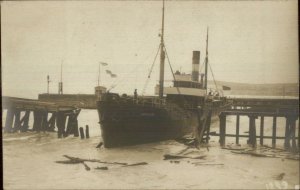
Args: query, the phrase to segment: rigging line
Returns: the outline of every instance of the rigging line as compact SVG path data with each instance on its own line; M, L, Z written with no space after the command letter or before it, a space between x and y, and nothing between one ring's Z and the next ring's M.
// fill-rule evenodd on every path
M157 57L160 50L160 46L161 47L159 44L158 49L153 62L152 64L147 78L142 92L142 94L143 96L147 87L152 73L156 60Z
M131 72L126 73L128 74L123 75L123 77L114 80L112 85L110 86L112 87L107 90L109 91L113 89L123 82L125 82L125 81L124 79L128 76L133 73L142 65L144 64L137 64L136 67L134 67L131 71ZM147 59L151 56L152 52L150 55L149 54L145 60L149 60Z
M137 66L132 69L132 71L124 75L119 80L117 79L111 83L114 83L112 84L110 89L108 91L112 90L113 89L119 85L119 84L123 84L121 83L126 81L124 79L130 74L134 73L140 65L141 64L137 64Z
M210 70L211 71L214 83L218 93L219 92L220 92L218 89L214 76L212 69L210 64L208 63ZM221 91L222 95L223 96L224 96L223 91Z
M169 64L169 66L171 70L172 75L175 83L176 81L175 76L171 65L167 51L165 46L162 47L164 48L168 62ZM178 94L182 94L181 93L178 86L176 86L176 87Z
M201 73L203 67L205 63L205 60L204 60L200 67L199 72Z

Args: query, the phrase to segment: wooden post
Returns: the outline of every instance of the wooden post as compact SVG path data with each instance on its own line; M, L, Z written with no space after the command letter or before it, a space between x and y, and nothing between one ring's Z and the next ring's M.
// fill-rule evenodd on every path
M15 109L15 114L14 112L15 116L14 125L13 131L16 132L14 131L19 131L21 127L20 116L21 111L19 109Z
M300 150L300 128L299 124L300 122L298 118L298 150Z
M78 126L78 121L76 116L74 123L74 137L79 137Z
M85 138L84 135L84 131L83 127L81 127L79 128L80 132L80 136L82 140L83 139Z
M290 118L288 116L286 117L285 136L284 147L285 149L289 149L290 147Z
M225 146L225 142L226 130L226 115L222 113L221 113L219 117L220 119L220 139L219 141L221 146Z
M90 126L86 125L86 138L87 138L91 137L89 135L89 127Z
M239 135L240 121L240 116L241 115L237 114L236 119L236 144L239 144Z
M12 132L12 126L14 118L14 110L12 108L8 108L10 109L7 109L6 121L5 122L5 127L4 131L7 132Z
M277 118L276 116L273 116L273 123L272 138L272 147L275 148L276 146L276 132Z
M69 136L67 135L72 134L72 128L71 130L72 124L72 117L73 116L69 115L67 116L66 117L67 125L66 132L66 136Z
M263 145L264 135L264 116L261 116L260 127L260 145Z
M57 112L57 117L56 121L58 129L58 138L66 137L65 136L65 127L66 117L63 112Z
M41 124L42 128L42 131L46 132L45 131L47 130L48 126L48 112L46 110L42 110L44 111L41 111L41 118L42 122L41 120L42 126Z
M256 129L255 122L256 116L250 115L249 118L249 137L248 144L252 145L254 148L256 145Z
M254 116L253 119L253 124L252 129L253 127L252 132L252 146L255 147L257 146L256 135L256 122L255 122L257 118L257 116Z
M25 114L21 120L21 123L23 123L21 127L21 132L26 132L27 131L29 127L29 122L30 112L28 109L25 113Z
M295 132L296 128L296 120L294 117L291 119L290 132L292 143L292 151L295 152L297 151L296 139L295 134L296 130Z
M55 124L56 118L56 114L57 113L53 112L50 119L49 120L48 125L48 129L46 130L54 132L55 130Z
M34 131L38 131L38 133L41 129L42 125L42 118L41 111L39 110L35 110L34 113L34 120L33 129Z
M206 143L209 143L209 138L210 128L211 122L212 110L210 110L208 116L207 120L208 118L207 123L207 127L206 130L207 128L206 135Z

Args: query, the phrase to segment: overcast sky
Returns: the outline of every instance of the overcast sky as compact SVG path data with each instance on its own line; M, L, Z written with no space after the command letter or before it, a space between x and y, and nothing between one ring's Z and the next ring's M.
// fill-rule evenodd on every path
M142 91L150 68L156 53L160 40L158 36L161 28L161 14L162 2L157 1L26 1L1 2L2 88L3 95L33 98L37 98L37 94L47 92L47 74L51 75L50 92L57 93L60 76L60 65L63 61L63 71L64 93L93 93L97 84L98 68L99 61L105 62L109 65L101 68L101 83L108 87L116 83L115 92L122 92L133 93L134 88L139 88L138 92ZM204 60L205 50L206 27L209 26L209 61L214 73L216 80L251 83L298 83L298 28L297 13L298 1L294 0L283 1L167 1L165 17L165 42L172 66L174 70L181 70L187 73L191 72L192 50L201 50L201 64ZM154 86L158 80L159 58L156 63L146 93L152 95ZM119 76L115 80L105 73L104 69L108 69ZM166 64L166 80L172 80L168 64Z

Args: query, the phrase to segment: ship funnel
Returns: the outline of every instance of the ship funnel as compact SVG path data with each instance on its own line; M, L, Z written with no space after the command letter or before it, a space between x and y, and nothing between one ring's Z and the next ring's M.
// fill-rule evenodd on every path
M199 71L200 55L200 51L193 51L192 66L192 81L194 81L198 82L199 80Z

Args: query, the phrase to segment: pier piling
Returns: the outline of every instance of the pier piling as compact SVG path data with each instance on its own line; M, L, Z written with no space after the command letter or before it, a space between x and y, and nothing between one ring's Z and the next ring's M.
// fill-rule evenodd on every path
M89 127L90 126L86 125L86 138L87 138L91 137L89 135Z
M239 144L239 135L240 121L240 116L241 115L237 114L236 119L236 144Z
M5 124L5 132L12 132L12 126L14 118L14 110L12 108L8 108L10 109L7 109L7 114Z
M14 112L15 117L14 124L13 132L19 131L21 127L20 117L21 111L18 109L16 109L14 110L15 114Z
M261 116L260 125L260 145L263 145L264 137L263 139L264 135L264 116Z
M290 149L290 118L288 117L286 117L286 124L285 128L286 126L285 131L285 140L284 145L285 149Z
M226 115L221 113L219 117L220 121L220 141L219 139L220 144L222 147L225 146L225 142L226 128Z
M26 109L25 114L21 120L20 123L21 121L21 130L20 128L21 132L25 132L27 131L29 127L29 122L30 112L31 111L27 110Z
M251 146L256 147L256 130L255 119L258 117L251 115L249 117L249 137L248 144L253 145Z
M276 146L276 133L277 121L277 117L275 116L273 116L273 121L272 136L272 147L275 148Z
M80 131L80 135L81 139L82 139L86 138L84 136L84 131L83 127L80 127L79 130Z

